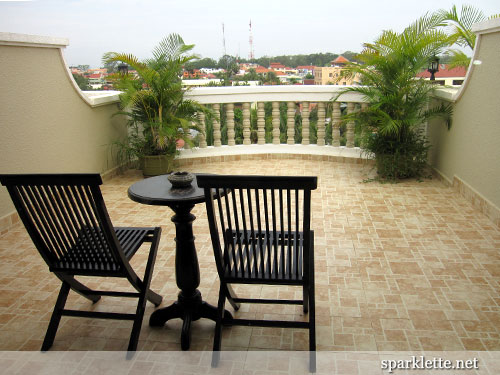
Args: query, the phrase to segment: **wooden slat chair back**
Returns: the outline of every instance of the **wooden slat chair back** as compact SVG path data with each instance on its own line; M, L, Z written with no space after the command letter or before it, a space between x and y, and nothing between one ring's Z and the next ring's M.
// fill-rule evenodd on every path
M309 347L311 354L310 368L315 370L314 248L314 232L310 229L311 215L311 191L317 188L317 177L273 176L244 176L202 175L197 177L198 186L204 188L207 212L214 254L221 283L218 310L219 314L215 332L213 366L217 365L221 343L221 329L224 324L259 326L271 326L309 329ZM234 319L228 321L224 317L224 306L226 298L237 311L241 302L255 303L301 304L305 313L309 312L309 322L273 321ZM238 298L229 284L258 284L303 286L303 296L302 300L283 300Z
M128 348L129 352L136 350L144 312L146 299L158 306L161 302L161 297L149 289L161 232L161 228L135 228L113 227L99 187L103 183L99 174L28 174L24 175L0 175L0 182L6 186L21 219L34 244L51 271L63 282L42 347L43 352L48 350L52 345L62 315L73 316L133 320L134 322ZM138 306L135 314L125 314L71 310L64 309L70 288L95 303L103 296L128 297L138 298ZM88 288L76 280L75 276L125 277L138 292L95 291ZM143 279L138 276L128 262L145 241L151 244L145 275Z

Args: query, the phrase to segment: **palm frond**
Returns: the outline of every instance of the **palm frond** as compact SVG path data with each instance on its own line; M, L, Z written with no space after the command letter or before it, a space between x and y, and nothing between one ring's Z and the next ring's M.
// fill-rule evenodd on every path
M459 14L455 5L449 10L442 9L436 13L442 18L445 24L451 28L450 37L453 42L461 46L467 46L472 49L474 49L476 36L472 31L472 25L486 19L482 11L470 5L463 5Z
M435 107L431 108L427 110L423 113L423 118L426 122L426 120L438 117L444 120L446 124L448 129L450 129L452 124L453 106L450 104L441 103L441 104Z
M463 67L467 69L470 64L470 57L467 56L464 52L459 50L452 49L447 51L447 53L451 55L451 59L449 64L450 68Z

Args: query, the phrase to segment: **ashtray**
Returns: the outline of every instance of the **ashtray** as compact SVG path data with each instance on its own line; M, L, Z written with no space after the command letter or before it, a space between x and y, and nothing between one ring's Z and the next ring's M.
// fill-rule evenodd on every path
M174 172L170 174L167 177L173 188L186 188L191 186L191 184L195 177L194 174L187 172Z

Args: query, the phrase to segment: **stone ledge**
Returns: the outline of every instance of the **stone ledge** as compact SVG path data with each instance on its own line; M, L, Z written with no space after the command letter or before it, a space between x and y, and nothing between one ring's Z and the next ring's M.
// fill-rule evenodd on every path
M302 154L290 154L268 153L257 153L255 154L220 155L209 156L211 155L186 158L181 158L175 159L176 166L180 167L185 166L190 166L198 164L204 164L222 162L246 160L282 160L286 159L299 160L309 160L326 161L342 163L357 164L367 164L374 165L374 160L342 156L328 155Z
M269 155L305 155L324 156L353 159L363 159L363 152L359 147L349 148L342 146L338 147L330 146L318 146L314 144L308 145L294 144L296 145L278 144L280 145L268 144L261 145L253 144L251 145L241 145L229 146L225 145L218 147L211 146L204 148L198 148L181 150L178 159L184 159L210 157L217 156L256 155L262 154ZM328 159L319 159L323 161Z
M94 107L111 104L120 102L119 94L120 96L121 92L119 91L101 91L81 91L87 98L90 105Z

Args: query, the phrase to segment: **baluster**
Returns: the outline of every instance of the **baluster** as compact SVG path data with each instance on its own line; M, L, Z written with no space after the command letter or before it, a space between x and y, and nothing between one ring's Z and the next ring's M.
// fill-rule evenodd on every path
M309 118L309 102L302 102L302 107L303 105L302 112L302 145L309 145L310 143L310 139Z
M324 146L325 144L325 117L326 115L325 106L324 102L318 102L318 110L317 131L317 145L320 146Z
M205 114L203 112L199 112L198 115L199 122L200 124L199 126L201 130L200 135L200 140L199 147L201 148L205 148L207 147L206 136Z
M280 119L279 102L272 102L272 116L273 136L273 144L280 144Z
M251 143L250 134L251 136L250 129L250 124L251 126L250 117L250 103L246 102L248 103L243 103L243 144L246 145L250 145Z
M333 104L332 117L332 146L336 146L336 147L340 146L340 122L341 116L340 103L338 102L334 102Z
M217 147L221 147L221 135L220 114L220 104L216 103L214 104L213 105L213 109L215 113L215 116L213 124L214 138L214 146Z
M264 102L258 102L257 109L257 124L258 132L257 130L258 140L257 144L265 144L265 117Z
M185 134L185 138L191 142L193 138L190 131L189 130L187 134ZM190 149L191 148L190 143L187 142L189 141L185 141L184 145L180 148L186 149ZM191 122L192 125L194 125L194 122Z
M350 121L347 123L346 130L346 147L350 148L354 147L354 121ZM354 112L355 108L355 103L351 102L350 101L347 105L347 113L350 114Z
M287 113L287 144L292 145L295 143L294 137L295 133L295 102L288 102L287 104L288 108Z
M230 146L234 146L235 144L235 133L234 126L235 128L234 117L234 105L233 103L230 103L226 104L226 115L227 127L228 145Z

